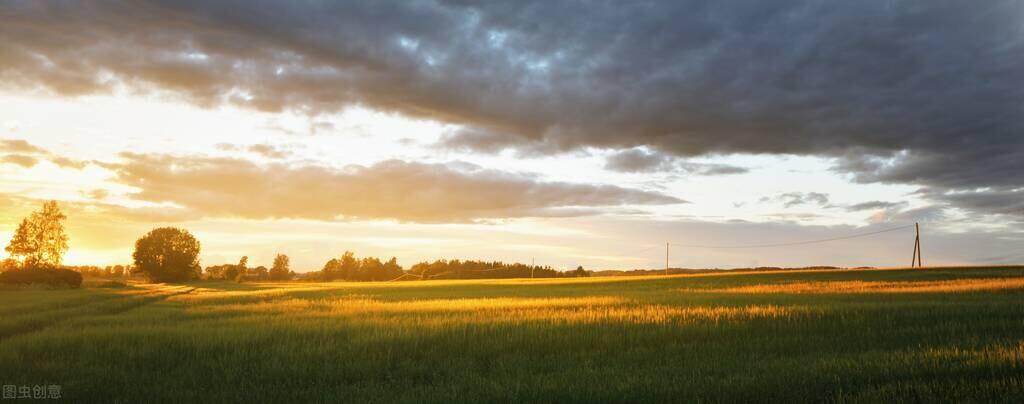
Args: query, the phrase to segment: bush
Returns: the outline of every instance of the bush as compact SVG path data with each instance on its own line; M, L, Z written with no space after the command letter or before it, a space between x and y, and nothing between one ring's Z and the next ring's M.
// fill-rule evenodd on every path
M12 285L20 285L41 284L53 286L64 286L74 288L80 288L82 281L82 275L75 271L67 269L51 269L29 268L30 269L9 270L0 274L0 283Z

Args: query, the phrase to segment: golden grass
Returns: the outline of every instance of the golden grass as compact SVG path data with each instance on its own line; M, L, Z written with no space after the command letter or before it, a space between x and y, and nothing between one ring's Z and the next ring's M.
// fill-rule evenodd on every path
M348 295L336 298L312 300L294 298L231 304L199 305L190 307L189 311L197 314L225 312L263 316L269 314L287 315L291 318L313 318L343 321L361 321L399 322L407 320L422 324L442 325L447 324L497 324L531 322L570 324L617 323L630 324L671 324L701 322L743 321L760 318L778 319L804 318L820 314L805 306L752 305L737 307L715 306L698 306L684 307L650 304L641 304L620 297L600 296L553 298L511 298L507 297L447 299L381 300L359 295Z
M958 347L931 348L918 351L897 352L896 357L900 360L910 361L917 360L931 360L938 364L955 362L973 366L1006 366L1024 370L1024 340L1014 344L994 344L975 349L969 349Z
M766 294L847 294L870 293L959 293L982 292L1024 289L1024 278L990 278L986 279L964 279L937 281L833 281L797 282L766 284L760 284L718 289L679 289L685 292L717 293Z
M964 269L795 271L580 279L492 280L436 280L399 283L305 282L262 283L202 282L179 286L129 283L131 287L66 290L21 289L0 296L0 379L6 384L64 383L67 400L78 402L317 402L334 399L363 402L931 402L1011 402L1024 395L1023 268ZM976 292L969 295L922 292Z

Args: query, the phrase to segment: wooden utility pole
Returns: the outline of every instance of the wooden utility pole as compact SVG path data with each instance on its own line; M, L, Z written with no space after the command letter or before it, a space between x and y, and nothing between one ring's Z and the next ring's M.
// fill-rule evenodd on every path
M921 255L921 250L920 233L919 224L915 223L916 242L917 248L917 259L918 267L923 267Z
M666 245L666 249L665 268L665 274L669 276L669 244L667 241Z
M915 268L915 261L916 263L916 267L921 268L922 266L921 256L920 239L920 235L919 224L915 222L915 240L914 249L912 257L912 263L911 268Z

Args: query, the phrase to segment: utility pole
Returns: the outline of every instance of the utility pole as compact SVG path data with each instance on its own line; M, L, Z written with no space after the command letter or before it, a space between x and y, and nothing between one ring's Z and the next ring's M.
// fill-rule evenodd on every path
M920 239L920 235L919 224L915 222L915 237L914 250L912 256L912 263L911 268L915 268L915 261L916 263L916 267L921 268L922 266L921 258Z
M923 267L923 265L921 257L921 250L920 233L919 224L915 223L916 242L917 248L917 262L919 267Z
M669 244L670 243L666 242L666 249L665 268L665 275L669 275Z

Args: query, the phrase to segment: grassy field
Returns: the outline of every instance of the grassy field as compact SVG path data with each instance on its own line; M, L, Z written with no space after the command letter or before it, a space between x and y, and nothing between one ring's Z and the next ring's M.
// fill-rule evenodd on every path
M797 272L662 277L541 280L426 281L402 283L206 283L70 290L0 289L0 383L7 385L59 384L68 401L351 402L592 402L931 401L1019 402L1024 395L1024 268L942 269Z

